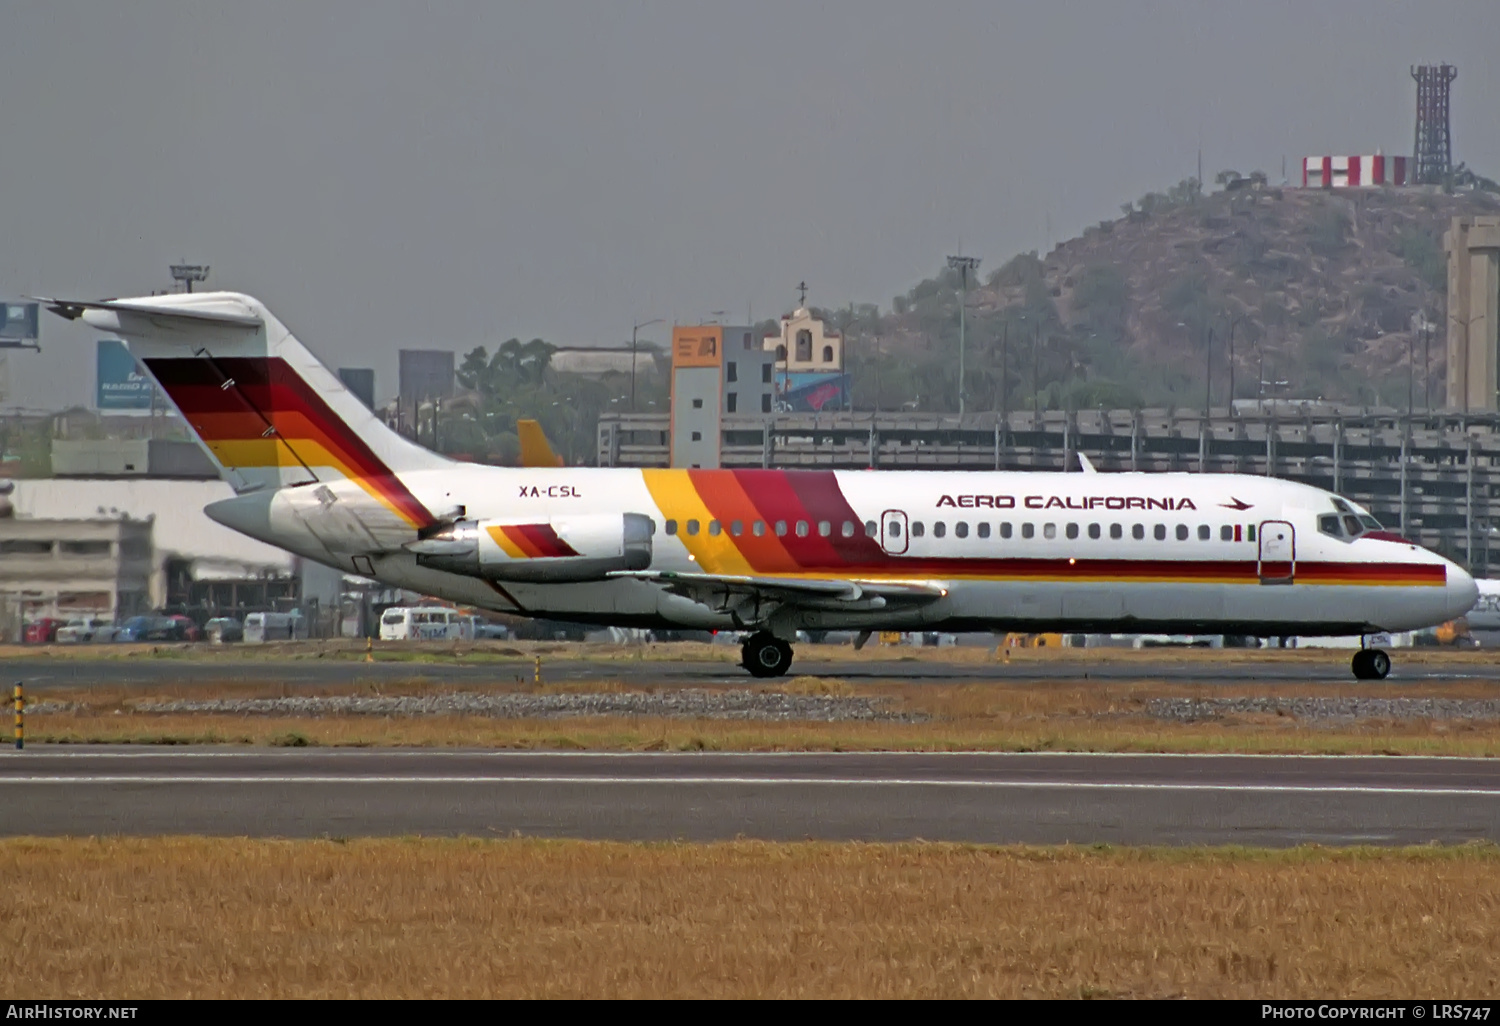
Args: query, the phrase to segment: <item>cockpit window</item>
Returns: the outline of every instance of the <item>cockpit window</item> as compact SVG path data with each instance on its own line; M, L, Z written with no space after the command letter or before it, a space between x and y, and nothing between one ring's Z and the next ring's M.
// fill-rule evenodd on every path
M1332 497L1332 503L1335 508L1342 513L1352 513L1354 509L1344 500L1337 497Z
M1364 527L1370 530L1383 530L1382 526L1376 518L1368 514L1360 514L1359 519Z
M1336 514L1320 515L1318 523L1320 532L1336 538L1342 537L1342 532L1340 526L1340 517Z
M1345 530L1352 537L1357 537L1364 529L1358 517L1352 514L1346 514L1342 519Z

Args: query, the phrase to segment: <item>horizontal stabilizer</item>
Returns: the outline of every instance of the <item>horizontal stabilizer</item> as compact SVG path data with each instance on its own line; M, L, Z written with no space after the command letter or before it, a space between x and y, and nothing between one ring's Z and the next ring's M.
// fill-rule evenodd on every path
M148 316L154 319L177 320L207 325L240 327L254 329L263 326L263 320L247 307L233 301L217 300L189 305L182 304L180 296L160 297L162 301L152 301L156 297L121 300L111 299L92 301L63 300L35 297L52 312L70 320L82 319L93 326L108 330L119 330L119 314Z

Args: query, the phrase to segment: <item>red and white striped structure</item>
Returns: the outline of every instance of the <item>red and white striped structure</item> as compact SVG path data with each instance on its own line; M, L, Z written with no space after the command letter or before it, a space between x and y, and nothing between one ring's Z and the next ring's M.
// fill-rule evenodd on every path
M1409 175L1410 162L1406 156L1386 156L1378 154L1346 156L1310 156L1303 159L1303 188L1342 188L1346 187L1397 186L1414 184Z

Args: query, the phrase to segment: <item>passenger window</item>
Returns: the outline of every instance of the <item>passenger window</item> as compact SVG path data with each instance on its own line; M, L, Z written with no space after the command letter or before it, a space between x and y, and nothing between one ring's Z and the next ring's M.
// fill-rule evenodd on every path
M1113 540L1120 540L1123 536L1123 532L1122 525L1115 523L1110 525L1110 538Z
M778 520L775 524L775 534L779 537L785 536L787 533L787 525L785 520Z
M1090 523L1088 530L1089 539L1098 540L1101 536L1101 526L1096 523Z
M1247 540L1251 542L1256 542L1256 526L1252 524L1247 526Z
M797 537L807 537L811 533L808 521L798 520L795 529Z
M922 537L925 532L924 524L920 521L911 522L910 533L912 537Z
M902 533L902 526L899 521L893 520L888 523L887 528L889 535L893 538L899 538Z
M1162 541L1166 539L1167 535L1167 530L1165 525L1161 524L1157 524L1154 528L1154 538L1158 541Z
M831 534L831 523L825 520L818 523L818 532L821 537L829 537Z
M1027 522L1022 524L1021 529L1021 535L1023 539L1030 539L1034 537L1035 533L1034 524Z
M1070 540L1076 540L1079 536L1079 526L1075 523L1067 523L1065 530L1066 537Z
M699 532L699 521L695 519L689 519L686 525L687 534L691 536L696 536Z
M665 523L665 532L668 536L677 534L678 524L675 519L668 519Z
M730 526L730 531L733 536L738 537L742 535L743 531L743 522L739 520L734 520Z
M1144 526L1140 524L1136 524L1132 526L1132 538L1135 540L1143 540L1145 536Z
M856 526L854 522L850 521L844 521L842 527L841 535L845 538L850 538L854 537L856 530Z
M721 527L720 522L715 519L710 521L708 527L708 533L712 536L717 536L721 534Z
M1199 540L1203 541L1207 541L1211 540L1211 528L1207 525L1199 525L1197 532Z
M1176 526L1175 534L1178 541L1184 541L1188 539L1190 534L1189 528L1184 524L1180 524Z
M764 536L766 526L764 522L759 520L755 520L752 525L752 532L753 536L758 537Z
M1010 539L1012 536L1012 526L1010 522L1002 522L1000 525L1000 537L1003 539Z
M1043 527L1043 535L1045 539L1052 540L1056 538L1057 532L1055 523L1046 523Z
M937 521L933 527L933 536L940 539L946 535L946 524L942 521Z
M956 537L961 538L966 538L969 533L969 528L967 522L960 521L956 523L954 532Z
M1220 541L1233 541L1233 529L1231 525L1222 525L1220 531Z
M878 532L876 521L865 521L865 535L872 538L876 536Z
M977 536L982 539L990 538L991 530L989 522L982 522L977 525L976 530Z

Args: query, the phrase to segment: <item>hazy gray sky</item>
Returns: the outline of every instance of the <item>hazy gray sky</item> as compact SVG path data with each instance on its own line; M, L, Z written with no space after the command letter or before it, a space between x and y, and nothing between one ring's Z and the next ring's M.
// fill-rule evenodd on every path
M1455 62L1454 155L1489 176L1500 174L1498 3L1364 0L1217 2L889 2L433 2L0 3L0 294L125 295L166 288L168 262L209 262L213 285L257 294L329 365L375 366L379 394L393 393L398 348L466 348L515 336L586 345L626 342L633 319L697 320L718 309L764 317L789 309L804 278L813 303L889 302L962 244L990 270L1017 251L1049 246L1118 211L1121 203L1194 173L1200 145L1207 178L1223 167L1291 174L1302 153L1410 152L1415 102L1409 64ZM39 407L92 400L91 334L45 314L43 352L11 354L12 404Z

